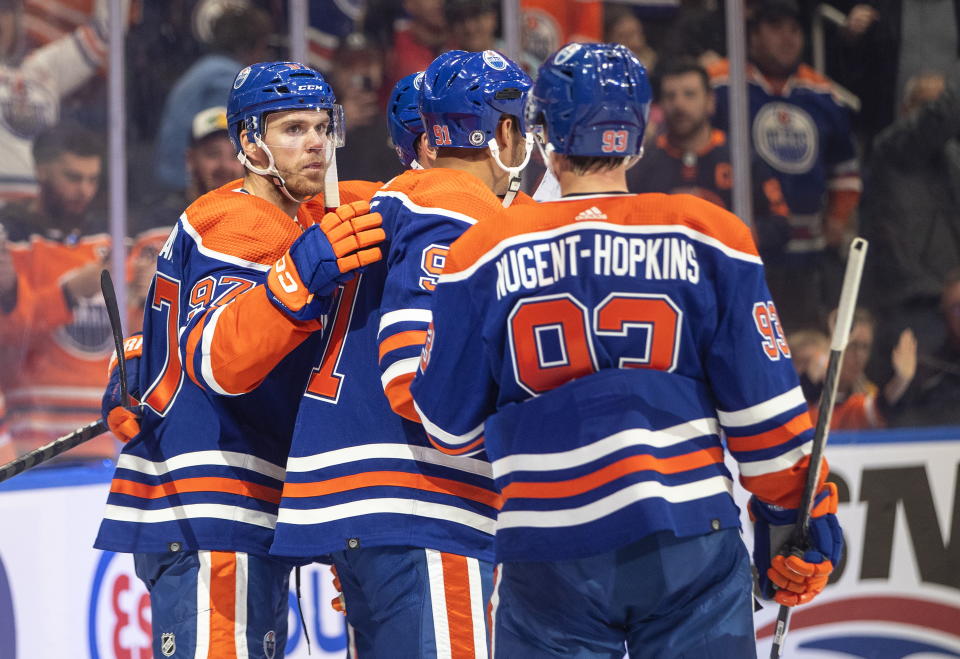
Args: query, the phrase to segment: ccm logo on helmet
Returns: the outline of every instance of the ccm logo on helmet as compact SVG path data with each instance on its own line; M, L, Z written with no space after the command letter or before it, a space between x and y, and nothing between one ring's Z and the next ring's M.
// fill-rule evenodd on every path
M297 88L298 91L322 90L322 87L319 85L307 84L309 85L299 85Z

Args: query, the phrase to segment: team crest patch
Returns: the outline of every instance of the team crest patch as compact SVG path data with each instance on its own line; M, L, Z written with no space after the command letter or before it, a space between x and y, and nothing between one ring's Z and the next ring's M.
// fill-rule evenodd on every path
M755 148L761 157L775 170L788 174L803 174L811 170L817 160L819 147L817 126L810 114L798 106L780 102L772 102L764 105L758 112L753 123L753 136Z
M166 657L170 657L175 653L176 649L175 634L167 632L161 634L160 647L161 653Z
M468 138L470 143L475 146L479 146L483 144L485 137L483 132L479 130L475 130L470 133Z
M482 58L487 65L491 68L498 71L504 71L507 67L507 63L504 57L495 51L491 50L487 50L482 53Z
M249 75L251 69L252 68L248 66L240 71L237 76L234 83L233 88L238 89L243 85Z
M574 43L566 46L558 52L554 58L554 64L561 65L568 61L579 51L581 47L579 44Z
M264 635L263 642L263 647L264 653L267 659L274 659L276 647L276 635L275 631L271 630Z

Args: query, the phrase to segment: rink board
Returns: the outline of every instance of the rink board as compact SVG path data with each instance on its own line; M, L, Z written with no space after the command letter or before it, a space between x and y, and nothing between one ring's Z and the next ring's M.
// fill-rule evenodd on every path
M960 468L960 428L834 434L828 452L832 471L839 480L841 497L840 513L849 549L835 582L815 602L796 611L784 656L801 659L837 659L844 657L884 659L960 657L960 496L957 479ZM70 657L97 659L145 659L149 656L150 612L145 590L136 577L129 556L91 549L113 468L108 465L87 465L27 473L0 486L0 659L40 659ZM343 657L346 641L343 619L327 606L334 594L326 566L315 566L304 570L302 597L314 658ZM756 615L760 657L767 656L776 607L768 605ZM291 593L288 657L308 657ZM744 541L751 543L747 523Z

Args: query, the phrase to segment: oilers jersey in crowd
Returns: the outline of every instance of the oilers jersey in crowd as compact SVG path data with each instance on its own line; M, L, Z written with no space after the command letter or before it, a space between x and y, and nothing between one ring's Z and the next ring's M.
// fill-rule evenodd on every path
M467 455L485 449L503 500L496 531L497 560L565 560L607 552L661 530L683 537L740 525L730 475L724 463L721 429L739 466L743 485L768 503L798 506L813 436L807 409L749 229L734 215L691 195L640 195L586 195L509 211L470 230L452 247L433 299L433 323L418 375L411 386L417 410L434 443L447 452Z
M776 90L754 65L748 66L747 75L751 132L755 152L775 171L791 212L792 238L787 250L793 252L809 252L824 248L823 213L828 194L836 198L829 201L837 207L830 211L844 220L856 206L861 186L858 162L850 124L850 110L836 92L832 82L803 63L780 90ZM709 70L716 95L715 123L723 128L729 125L729 99L728 62L723 60Z
M343 288L333 306L322 352L318 352L297 419L272 553L287 556L314 556L348 548L382 546L415 546L491 561L493 527L500 500L493 486L489 464L481 458L458 459L431 447L421 425L408 420L413 413L408 390L430 321L429 302L450 244L473 224L501 210L500 201L474 176L446 168L406 171L383 187L374 197L370 207L381 214L387 239L382 248L385 257Z
M670 143L666 134L658 135L653 145L649 145L642 159L627 172L628 189L632 192L641 193L659 192L671 194L687 193L705 199L727 210L733 210L733 175L730 150L725 132L713 129L707 144L698 151L683 151ZM778 180L767 164L757 157L753 157L751 167L753 199L753 222L758 249L765 260L779 255L789 239L789 211Z
M144 346L137 389L143 408L140 433L123 446L95 547L124 552L167 552L172 547L267 554L272 537L297 405L307 381L309 356L321 340L321 321L294 322L272 305L263 289L268 269L323 210L321 202L301 205L296 221L268 201L244 192L238 180L202 196L185 211L158 256L156 275L148 293L144 323ZM370 184L345 183L340 186L344 203L367 197L376 189ZM264 363L257 355L278 340L288 341L278 364ZM294 332L273 332L270 328L292 326Z

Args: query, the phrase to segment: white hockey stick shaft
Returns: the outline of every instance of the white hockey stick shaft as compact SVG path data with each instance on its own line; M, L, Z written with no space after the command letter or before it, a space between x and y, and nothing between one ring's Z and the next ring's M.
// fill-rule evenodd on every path
M809 520L822 470L823 455L828 438L844 351L848 342L868 246L867 241L858 237L851 242L831 343L829 362L819 405L819 412L811 450L808 472L797 522L788 542L789 548L807 545ZM789 625L791 607L780 605L770 655L771 659L780 659Z

